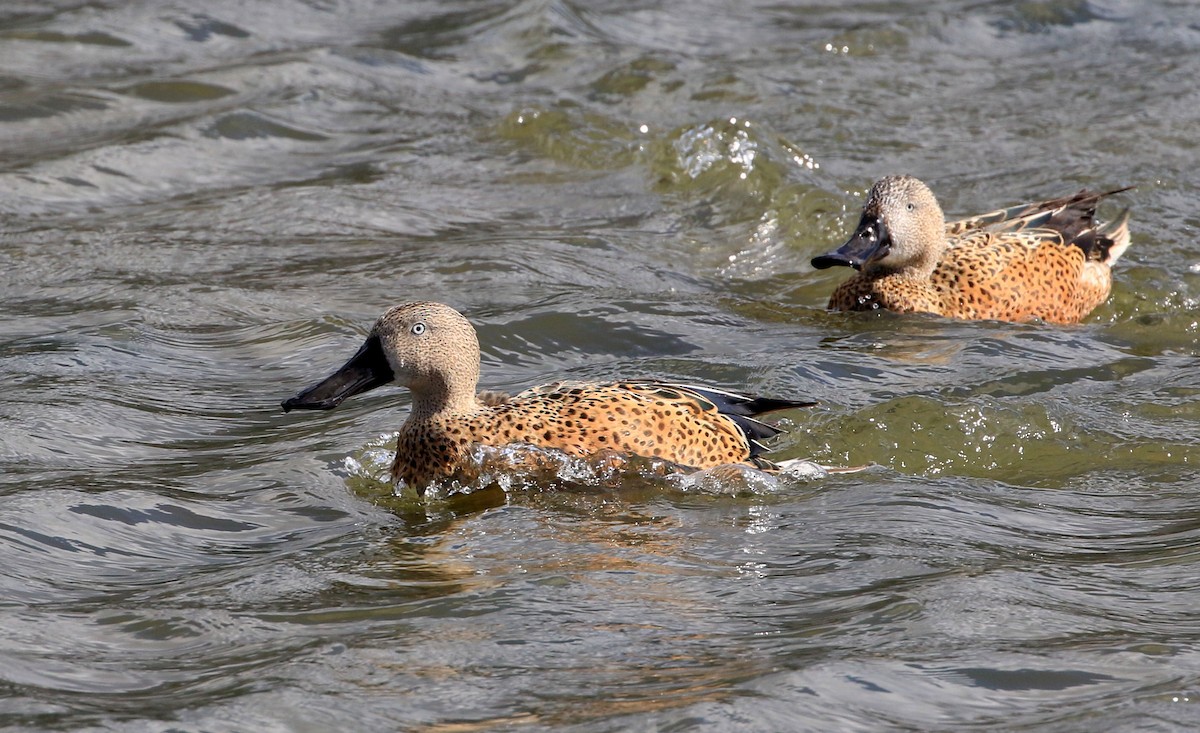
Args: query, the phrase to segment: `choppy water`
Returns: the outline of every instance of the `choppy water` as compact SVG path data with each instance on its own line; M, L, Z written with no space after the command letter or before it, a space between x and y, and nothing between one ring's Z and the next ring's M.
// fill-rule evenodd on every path
M1200 348L1200 145L1200 19L1192 2L387 2L364 0L25 2L0 7L0 631L0 724L30 730L778 731L783 730L1194 730L1200 720ZM396 498L352 467L383 461L377 438L399 426L408 402L402 390L381 389L325 414L283 415L277 402L345 359L385 307L418 297L453 303L480 327L486 388L512 390L558 378L663 377L821 400L815 412L795 414L777 456L876 466L861 474L779 484L640 481L588 490L520 487L424 504ZM887 172L912 172L931 183L951 216L1090 187L1137 186L1101 213L1132 207L1135 236L1111 300L1078 328L823 313L839 272L813 272L806 262L847 234L864 187Z

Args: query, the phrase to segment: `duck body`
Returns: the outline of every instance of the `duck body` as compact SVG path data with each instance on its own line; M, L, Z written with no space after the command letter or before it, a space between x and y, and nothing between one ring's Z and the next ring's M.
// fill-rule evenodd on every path
M764 412L815 404L811 402L749 397L712 388L643 381L603 383L561 382L527 390L511 397L491 392L476 394L481 354L473 327L458 312L443 304L423 302L397 306L380 317L360 351L335 373L283 403L283 409L330 409L348 397L394 380L408 387L414 396L411 413L399 432L392 478L422 490L431 482L457 476L475 446L531 445L581 457L612 453L658 458L687 468L705 468L737 462L769 469L762 440L780 431L754 418Z
M946 224L938 202L926 185L911 176L887 176L876 183L870 191L857 229L843 247L813 259L814 268L846 265L861 271L836 288L827 306L832 310L889 310L897 312L923 312L961 319L989 319L1020 322L1038 319L1054 323L1077 323L1108 298L1112 282L1111 267L1129 245L1128 214L1106 227L1095 223L1096 202L1118 191L1099 193L1084 191L1069 197L1021 205Z
M531 389L493 404L481 403L475 411L407 420L399 432L393 477L413 486L454 475L474 445L501 447L517 443L558 450L572 456L585 457L605 452L659 458L684 467L703 468L726 464L745 463L761 468L773 467L762 455L767 450L760 441L780 431L753 418L761 412L813 404L752 398L693 386L651 382L592 383L564 382Z

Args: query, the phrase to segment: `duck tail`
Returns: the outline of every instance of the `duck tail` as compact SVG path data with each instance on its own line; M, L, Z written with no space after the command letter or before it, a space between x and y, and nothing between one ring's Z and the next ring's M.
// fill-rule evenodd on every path
M686 384L673 386L685 389L711 403L719 412L733 421L745 437L749 445L750 457L756 464L761 455L769 450L767 446L761 442L781 433L780 429L756 419L759 415L780 410L815 406L816 402L743 395L710 387Z
M722 414L750 417L755 417L761 414L780 410L816 406L817 402L809 400L804 401L756 396L749 396L712 387L689 384L666 385L666 386L684 389L700 396L711 403Z
M1090 227L1075 234L1070 240L1071 244L1083 250L1087 261L1109 268L1121 257L1130 244L1129 219L1129 210L1127 209L1114 221L1101 227Z
M746 402L738 404L735 409L723 409L722 412L736 424L745 436L749 444L751 458L759 458L764 453L770 450L762 441L784 432L779 428L756 419L757 415L778 410L815 406L817 402L782 400L767 398L755 398Z
M1099 234L1109 242L1105 256L1101 261L1106 265L1111 267L1123 254L1130 244L1129 217L1129 210L1127 207L1117 219L1100 229Z

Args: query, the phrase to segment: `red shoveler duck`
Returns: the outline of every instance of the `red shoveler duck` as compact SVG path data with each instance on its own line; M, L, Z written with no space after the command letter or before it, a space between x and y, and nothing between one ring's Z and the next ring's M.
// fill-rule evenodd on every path
M1020 322L1036 319L1059 324L1078 323L1109 296L1112 282L1111 267L1129 246L1128 211L1108 225L1098 225L1094 219L1098 200L1128 188L1099 193L1085 191L1057 199L1021 205L948 224L932 191L916 177L894 174L880 179L870 188L857 229L842 247L811 260L818 270L841 264L860 271L837 287L827 304L830 310L851 311L884 309L897 312L923 312L961 319L989 319Z
M285 412L295 409L332 409L347 398L394 381L408 388L412 395L411 413L399 432L392 476L422 492L433 481L455 478L475 445L500 447L518 442L582 457L613 453L661 459L685 468L699 469L738 463L771 470L774 466L761 455L767 450L761 441L781 431L754 418L768 411L810 406L813 402L745 396L707 387L643 381L604 383L562 382L530 389L513 396L489 392L477 393L481 356L475 330L466 318L447 304L416 302L393 307L380 317L357 353L333 374L281 403Z

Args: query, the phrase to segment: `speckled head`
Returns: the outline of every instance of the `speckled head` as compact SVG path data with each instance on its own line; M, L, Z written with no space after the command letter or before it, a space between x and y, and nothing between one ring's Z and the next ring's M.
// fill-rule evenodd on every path
M461 314L449 306L432 302L416 302L393 307L383 314L374 325L364 344L350 360L330 376L282 403L285 412L294 409L332 409L349 397L394 381L410 389L414 395L414 409L442 409L448 405L472 405L480 367L480 352L475 330Z
M381 316L372 329L372 336L379 339L383 352L396 381L416 393L435 391L464 392L473 397L480 373L480 349L475 329L464 316L449 306L433 302L416 302L393 307Z
M932 272L947 245L944 215L932 191L920 180L908 175L890 175L878 180L869 191L858 226L847 242L837 249L812 259L812 265L819 270L840 264L868 272L875 270L899 271L906 270L925 276Z

